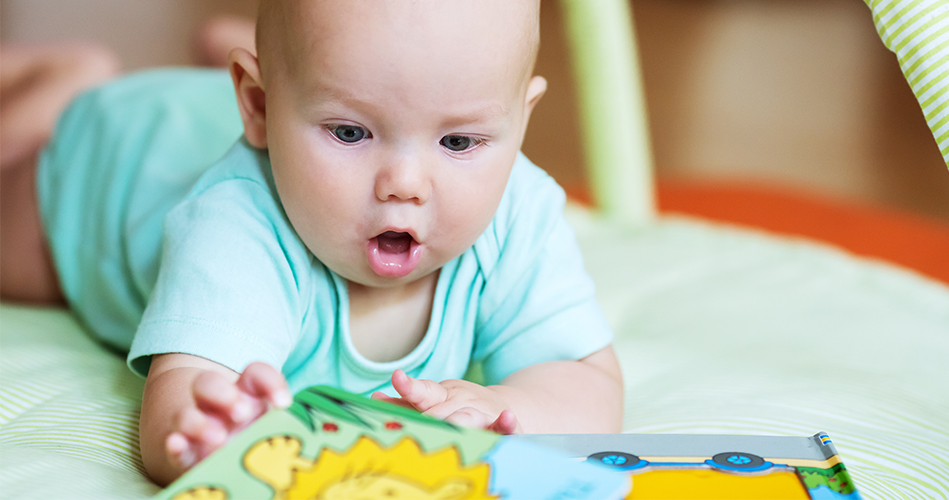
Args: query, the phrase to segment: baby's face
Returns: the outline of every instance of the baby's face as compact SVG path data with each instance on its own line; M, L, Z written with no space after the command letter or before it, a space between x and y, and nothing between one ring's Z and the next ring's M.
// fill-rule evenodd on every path
M546 87L542 78L531 79L532 43L524 29L537 19L521 20L532 11L511 0L437 2L300 2L294 29L282 43L296 48L293 55L268 68L265 81L267 142L277 188L291 223L313 254L328 267L350 281L373 287L397 286L427 276L464 252L483 232L498 208L533 105Z

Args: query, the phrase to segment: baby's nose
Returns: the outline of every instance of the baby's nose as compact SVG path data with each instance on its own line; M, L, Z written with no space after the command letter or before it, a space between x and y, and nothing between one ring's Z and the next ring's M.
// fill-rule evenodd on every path
M429 171L424 162L415 157L402 157L394 160L380 170L376 178L375 193L379 201L409 201L424 205L432 195L432 186Z

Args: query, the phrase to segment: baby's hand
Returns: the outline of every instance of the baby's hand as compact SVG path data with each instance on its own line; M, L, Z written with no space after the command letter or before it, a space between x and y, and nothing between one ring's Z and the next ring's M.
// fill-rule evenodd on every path
M402 398L392 398L380 392L373 393L373 398L413 408L430 416L463 426L481 428L501 434L512 434L520 432L520 426L516 417L498 393L491 388L461 380L446 380L440 383L429 380L411 378L401 370L396 370L392 376L392 385Z
M176 416L172 432L165 440L166 453L170 462L177 465L182 470L186 470L222 446L235 434L265 413L270 405L280 408L287 408L293 402L285 380L275 368L263 363L250 364L234 383L219 372L206 371L195 378L191 388L195 404L182 409Z

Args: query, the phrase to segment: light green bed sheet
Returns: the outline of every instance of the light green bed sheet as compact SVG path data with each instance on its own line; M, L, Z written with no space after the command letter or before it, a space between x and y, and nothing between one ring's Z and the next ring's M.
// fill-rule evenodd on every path
M682 218L663 218L651 228L627 232L597 220L583 210L571 209L568 214L575 226L602 303L613 327L626 382L625 432L808 435L822 429L830 434L865 499L949 498L949 287L895 267L859 258L817 244ZM128 372L121 357L95 345L65 311L2 305L0 314L0 490L3 498L145 498L159 490L144 477L137 445L137 421L142 381Z

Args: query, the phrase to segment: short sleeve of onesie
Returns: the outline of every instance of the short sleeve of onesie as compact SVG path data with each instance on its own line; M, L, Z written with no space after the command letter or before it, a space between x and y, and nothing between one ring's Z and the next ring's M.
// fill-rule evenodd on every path
M239 142L226 157L228 161L215 166L203 177L185 200L174 208L165 219L165 240L158 279L131 347L128 364L140 375L147 374L151 354L183 352L208 358L240 372L251 361L263 361L281 367L299 338L304 305L300 303L299 274L310 272L309 257L290 228L278 203L269 170L260 168L267 163L256 156L267 154Z
M488 384L495 384L522 368L545 361L579 359L610 345L612 333L595 298L594 284L586 272L574 232L563 216L565 197L562 189L544 172L520 154L509 181L509 192L485 234L476 242L474 250L478 257L485 279L477 319L474 358L482 361L483 376Z

